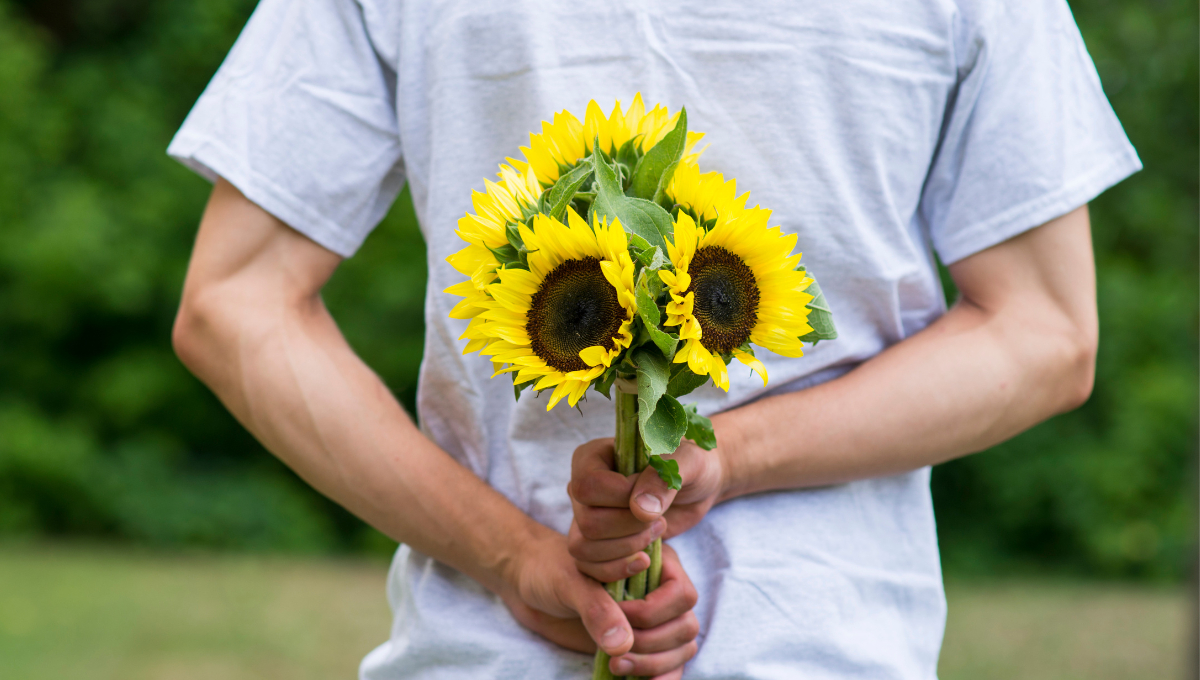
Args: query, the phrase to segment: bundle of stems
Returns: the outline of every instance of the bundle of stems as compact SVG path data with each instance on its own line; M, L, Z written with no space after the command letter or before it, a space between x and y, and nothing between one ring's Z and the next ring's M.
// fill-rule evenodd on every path
M638 426L638 404L637 385L631 379L619 378L615 381L616 421L614 445L614 462L616 470L627 476L639 474L650 464ZM650 557L650 568L632 576L605 585L606 589L615 601L642 599L659 586L662 569L662 538L657 538L645 551ZM627 676L614 676L609 668L610 655L598 648L594 661L593 680L616 680Z

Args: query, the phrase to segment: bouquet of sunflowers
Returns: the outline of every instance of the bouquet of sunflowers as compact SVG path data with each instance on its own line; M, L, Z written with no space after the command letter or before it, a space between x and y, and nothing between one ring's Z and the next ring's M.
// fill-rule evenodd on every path
M567 111L560 112L522 149L525 161L507 158L496 182L485 180L486 193L474 192L474 213L460 219L458 234L468 245L447 261L470 279L445 290L462 297L449 316L468 320L465 353L476 351L492 359L496 375L510 374L518 400L523 390L551 391L547 411L565 398L574 407L590 388L616 401L615 456L617 470L629 476L651 466L672 489L682 485L677 464L669 458L685 436L709 451L717 445L710 420L678 400L709 381L728 391L728 366L734 358L767 380L766 367L754 356L754 345L788 357L802 356L802 343L836 338L832 316L816 282L793 252L798 237L768 226L770 210L745 207L748 194L737 195L735 181L715 172L700 173L695 145L704 135L687 130L686 109L672 114L658 104L647 113L639 93L625 112L618 101L609 116L590 101L583 123ZM652 562L648 571L605 586L615 599L636 599L657 588L661 573L661 538L648 549ZM599 651L595 666L595 678L610 678L607 655Z

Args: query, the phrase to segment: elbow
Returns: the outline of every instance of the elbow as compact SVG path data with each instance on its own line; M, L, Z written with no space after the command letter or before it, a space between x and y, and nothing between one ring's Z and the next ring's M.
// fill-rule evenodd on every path
M1060 412L1070 411L1082 406L1091 396L1095 381L1095 368L1099 342L1098 331L1093 324L1091 328L1076 329L1069 334L1065 344L1067 348L1063 363L1063 374Z
M201 330L204 325L203 317L189 298L185 296L181 302L172 327L171 340L173 349L176 355L185 366L194 373L202 355Z
M204 296L191 291L185 291L174 321L171 338L172 346L177 357L194 374L204 382L215 357L220 356L218 322L219 317L204 300Z

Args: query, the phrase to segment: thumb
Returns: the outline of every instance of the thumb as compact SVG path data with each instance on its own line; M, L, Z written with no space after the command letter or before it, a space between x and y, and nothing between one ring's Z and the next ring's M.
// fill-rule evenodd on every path
M574 607L579 614L586 630L599 647L614 658L631 650L634 641L632 629L624 613L601 584L580 574L580 587L574 589L576 593Z
M651 522L664 514L671 505L678 492L669 488L653 467L648 466L640 473L630 494L630 509L636 518L643 522Z

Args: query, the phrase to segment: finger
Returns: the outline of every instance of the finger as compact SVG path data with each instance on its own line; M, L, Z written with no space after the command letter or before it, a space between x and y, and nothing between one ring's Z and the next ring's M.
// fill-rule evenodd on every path
M626 558L642 551L665 532L667 525L666 521L660 518L641 531L633 535L614 539L592 540L584 537L577 523L573 522L568 534L568 550L572 557L579 561L590 562L602 562Z
M630 495L637 476L627 476L612 470L601 470L597 469L575 474L568 486L568 495L577 503L589 506L624 508L628 508Z
M636 517L644 521L649 521L667 511L675 501L690 503L711 492L710 486L714 474L719 475L719 469L714 467L712 454L688 442L683 442L679 449L667 458L677 463L684 488L678 491L669 489L653 468L648 468L639 474L632 490L630 508Z
M630 494L629 509L638 520L645 522L649 522L661 516L670 506L677 494L677 490L670 489L660 477L655 469L649 466L638 475ZM685 482L688 478L684 473L683 461L686 457L672 456L670 458L680 463L680 472Z
M664 624L685 614L694 608L698 600L698 593L683 569L674 550L669 545L663 544L663 570L659 587L646 595L645 599L625 601L619 605L632 625L639 629L650 629Z
M575 505L575 522L584 538L590 540L601 540L614 539L637 535L648 528L649 523L640 521L627 509L593 507Z
M516 620L524 627L565 648L585 653L594 653L596 645L578 618L558 618L532 608L519 601L511 602L506 599L505 603Z
M573 453L571 468L572 478L580 478L593 471L610 471L614 470L615 451L613 446L614 438L602 438L589 441L577 447Z
M590 562L576 561L576 568L581 572L603 583L610 583L642 572L649 568L651 561L650 557L644 552L639 552L625 558L603 562Z
M697 644L694 640L684 645L668 651L649 654L628 653L610 660L610 670L617 675L655 676L666 673L680 668L695 655L698 648Z
M564 598L580 616L584 627L593 640L606 652L612 656L623 654L631 649L633 641L632 628L618 605L601 585L595 581L577 573L577 578L571 580L570 591Z
M630 652L643 654L665 652L682 646L695 639L699 632L699 624L694 612L690 611L655 628L634 630L634 644Z

